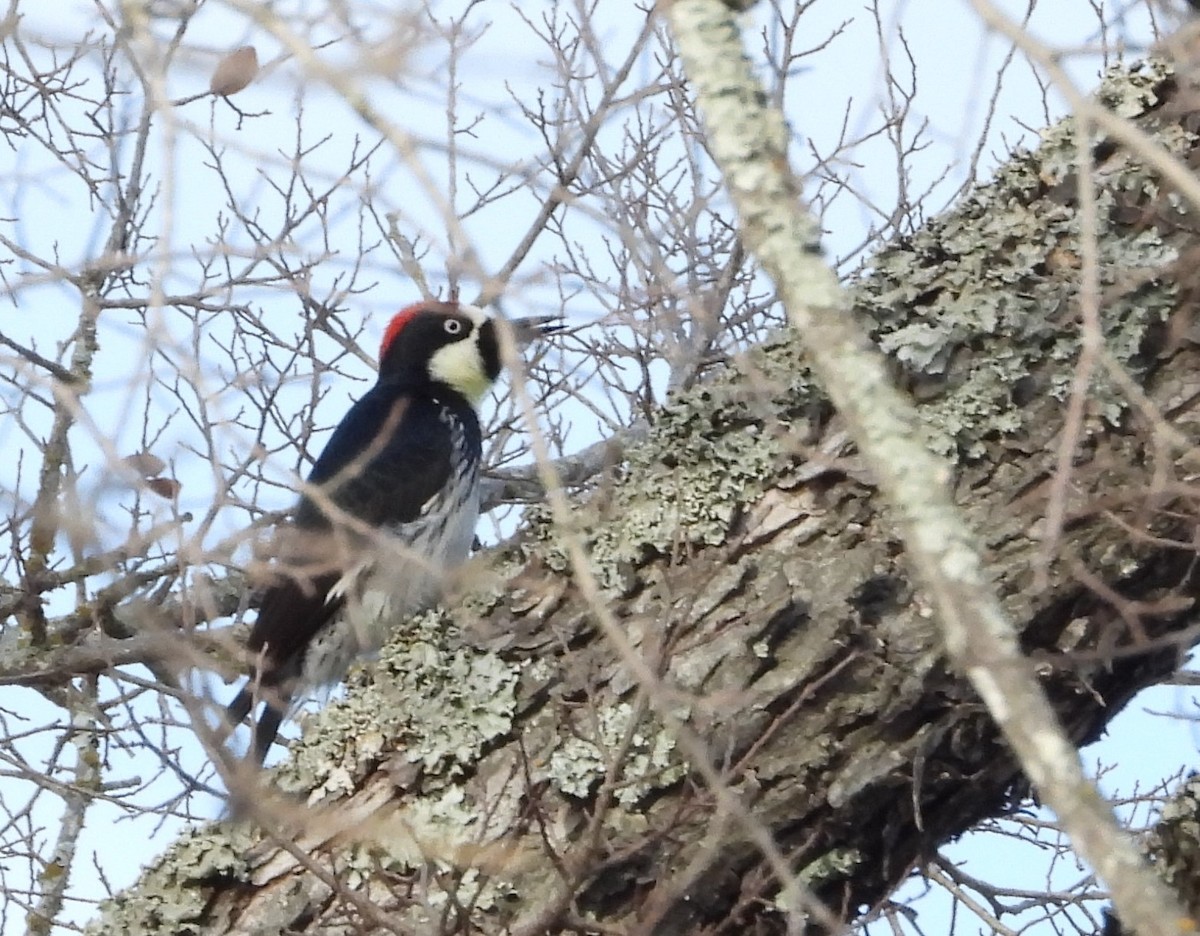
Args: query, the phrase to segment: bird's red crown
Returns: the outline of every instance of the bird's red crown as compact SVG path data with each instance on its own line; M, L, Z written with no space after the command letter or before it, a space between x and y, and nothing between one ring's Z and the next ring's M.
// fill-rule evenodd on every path
M392 317L386 329L380 347L379 359L382 360L407 325L419 314L425 312L433 312L443 314L449 314L459 311L460 307L458 302L435 301L422 301L405 307Z

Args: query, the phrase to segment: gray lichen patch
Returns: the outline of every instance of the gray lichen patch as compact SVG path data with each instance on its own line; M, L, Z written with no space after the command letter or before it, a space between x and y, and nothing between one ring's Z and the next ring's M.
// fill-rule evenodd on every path
M208 901L205 884L248 880L249 870L245 856L254 839L243 825L229 824L224 826L189 831L173 844L158 863L144 873L138 884L103 904L100 917L88 927L87 933L154 934L170 933L190 936L206 932L205 917Z
M1182 785L1163 807L1160 820L1148 838L1147 844L1156 871L1181 894L1186 895L1188 911L1194 918L1200 910L1200 892L1197 888L1197 870L1200 866L1200 776L1193 774L1185 779Z
M1078 337L1061 326L1078 318L1085 237L1094 236L1100 292L1099 314L1106 353L1136 376L1148 335L1173 311L1178 299L1170 278L1161 275L1178 257L1178 251L1153 224L1137 223L1131 212L1157 194L1158 179L1137 161L1118 159L1089 165L1098 217L1094 232L1082 231L1078 202L1080 175L1077 122L1068 118L1047 131L1037 152L1015 155L991 183L976 190L959 207L875 257L872 274L856 288L857 305L875 320L875 336L882 349L901 363L910 377L936 388L922 414L940 438L939 447L946 453L977 457L987 437L1017 433L1024 427L1014 393L1029 392L1067 399L1079 352ZM1100 96L1120 112L1141 114L1158 103L1157 93L1170 76L1168 67L1154 63L1109 77ZM1103 369L1098 369L1089 388L1090 414L1111 425L1119 420L1129 405ZM1192 135L1174 127L1160 139L1179 153L1196 143Z
M669 555L679 544L718 545L723 542L739 505L747 502L749 493L759 494L763 478L769 475L780 452L777 440L750 424L743 429L711 439L697 436L685 446L671 446L669 458L644 458L645 449L633 454L628 469L630 478L638 477L637 492L625 490L619 523L598 528L591 543L591 553L604 586L616 585L615 569L625 562L640 565L655 555ZM673 427L687 435L686 416L708 418L709 414L683 413Z
M1113 67L1095 94L1097 101L1117 116L1126 119L1138 118L1153 110L1161 104L1161 89L1164 81L1173 76L1173 70L1167 62L1156 60L1147 62L1137 62L1127 67Z
M319 731L307 731L292 763L280 770L279 782L282 788L306 794L310 801L350 794L366 769L387 750L422 771L425 789L450 784L476 763L486 743L510 731L516 704L516 689L523 665L463 646L457 632L443 612L433 611L409 619L372 664L372 678L351 677L356 690L321 712Z
M759 499L786 459L796 400L810 399L810 389L794 344L781 340L746 357L743 368L722 375L687 396L663 406L646 441L628 450L621 483L616 486L600 517L592 517L585 535L592 567L602 587L618 595L626 590L626 570L643 567L647 561L692 546L717 546L724 542L742 507ZM544 518L543 532L550 542L551 567L567 569L564 551L554 548L555 528Z
M659 726L657 720L645 719L634 726L635 707L624 702L589 713L587 720L590 732L581 727L577 733L564 739L550 756L547 775L554 786L563 793L576 798L586 798L606 776L610 764L619 761L620 767L615 780L613 797L618 803L630 808L653 790L669 787L684 777L685 769L673 737Z

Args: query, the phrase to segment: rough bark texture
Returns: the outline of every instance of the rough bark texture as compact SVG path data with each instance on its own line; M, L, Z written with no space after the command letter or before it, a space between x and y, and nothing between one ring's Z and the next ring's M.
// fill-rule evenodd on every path
M98 929L121 933L352 932L393 924L401 931L556 932L581 919L653 934L783 932L784 920L770 902L776 885L736 820L716 814L674 741L595 628L553 528L537 523L517 547L492 558L458 611L414 622L349 694L306 727L306 741L275 782L305 808L275 810L274 837L232 822L195 831L108 909ZM657 691L701 738L742 802L768 827L814 894L843 919L880 900L940 843L1011 807L1029 790L970 687L947 670L922 596L914 591L886 510L787 336L746 356L728 374L664 408L650 435L576 514L610 607L663 680ZM1048 494L1078 340L1074 307L1079 259L1071 121L1048 131L1038 153L1016 155L995 181L916 236L883 252L856 291L858 306L922 404L930 444L958 458L958 501L987 542L998 588L1073 739L1087 744L1138 690L1170 671L1195 637L1194 464L1160 444L1140 411L1101 373L1092 388L1086 439L1074 462L1065 530L1054 545L1045 589L1034 591ZM1101 140L1092 167L1099 189L1107 348L1173 427L1194 438L1200 355L1191 335L1196 213L1162 190L1138 157ZM1189 162L1196 142L1188 98L1165 68L1147 66L1109 82L1103 93L1115 111L1138 120L1167 149ZM306 869L279 841L292 837L315 864Z

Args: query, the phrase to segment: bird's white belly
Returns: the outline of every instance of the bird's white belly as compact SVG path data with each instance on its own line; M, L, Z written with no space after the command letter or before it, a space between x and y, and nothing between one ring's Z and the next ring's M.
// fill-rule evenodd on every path
M375 654L407 617L437 604L447 583L447 575L468 557L479 515L477 488L460 505L448 510L435 510L381 537L376 547L333 588L331 595L346 594L346 604L331 625L322 631L310 647L304 661L304 682L313 687L340 681L356 658Z

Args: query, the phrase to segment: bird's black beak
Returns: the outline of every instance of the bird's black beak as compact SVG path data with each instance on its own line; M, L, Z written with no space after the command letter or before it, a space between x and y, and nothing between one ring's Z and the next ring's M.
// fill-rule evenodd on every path
M561 316L547 315L505 320L518 347L524 347L543 337L561 332L567 327L563 322Z

